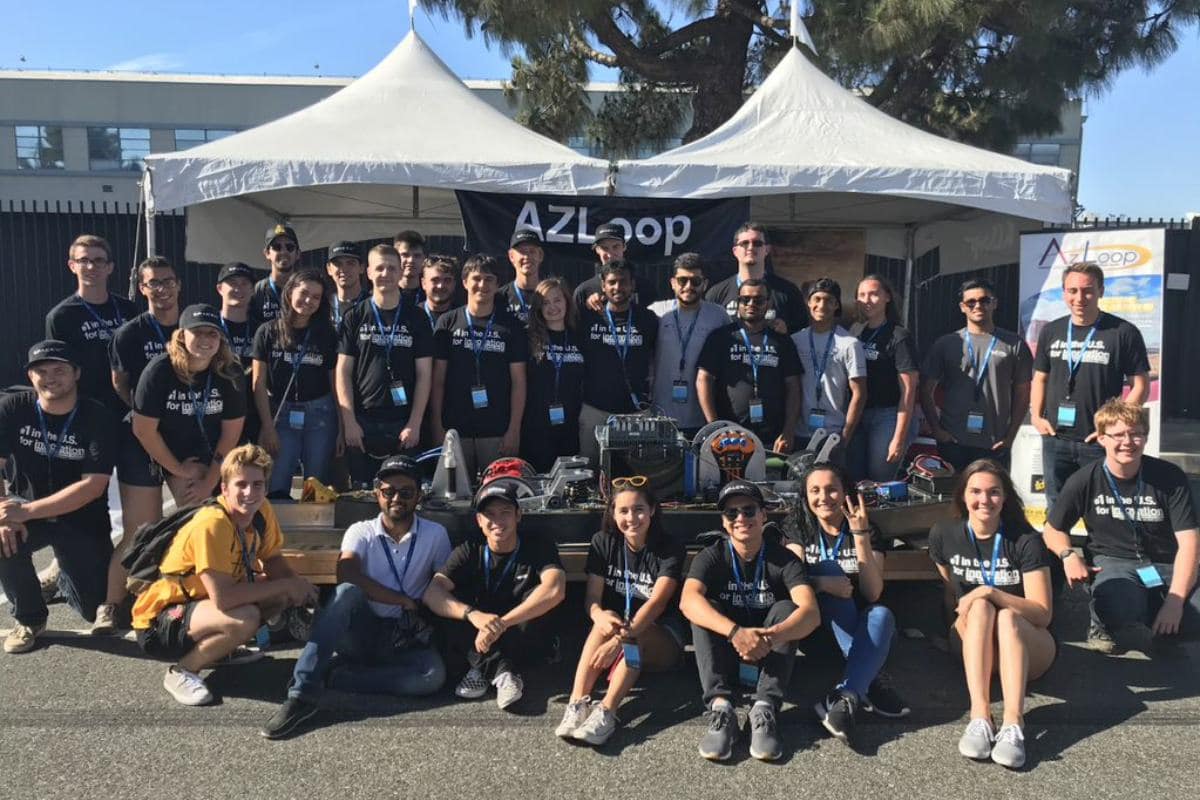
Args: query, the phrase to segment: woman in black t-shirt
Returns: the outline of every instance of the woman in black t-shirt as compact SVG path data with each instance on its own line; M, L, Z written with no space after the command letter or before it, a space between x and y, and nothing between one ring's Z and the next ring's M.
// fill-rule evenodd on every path
M276 460L270 479L269 493L271 497L288 497L296 469L303 462L303 475L313 476L325 483L330 483L330 463L335 451L341 451L340 421L332 389L336 364L337 338L330 318L329 301L324 280L314 269L293 273L282 287L279 317L263 324L256 333L253 351L253 388L255 404L262 421L259 442Z
M238 443L245 416L245 399L241 366L222 333L219 310L205 303L190 306L182 312L178 329L171 335L165 352L153 358L142 373L135 389L132 431L148 454L164 470L167 484L179 506L196 504L213 494L219 479L222 458Z
M819 463L810 468L803 477L799 531L785 545L806 564L806 571L817 594L822 626L831 636L847 663L841 680L815 708L825 728L837 738L849 742L852 736L859 707L892 718L905 716L910 710L881 673L894 638L895 618L887 607L877 604L884 586L883 573L884 556L880 549L878 530L871 526L865 503L856 494L845 470L832 463Z
M579 454L578 422L582 398L581 389L585 366L577 325L578 313L571 298L570 288L563 279L555 277L540 281L530 299L529 319L527 324L530 343L530 357L527 370L528 391L525 412L522 418L521 456L541 472L549 472L558 457Z
M900 323L895 293L889 281L881 275L871 274L861 279L856 292L858 322L849 329L863 344L867 370L866 404L858 431L849 444L847 457L850 474L857 479L885 481L893 479L910 442L913 417L919 382L919 367L913 337Z
M585 607L593 624L582 650L568 706L555 734L595 745L603 745L617 728L616 710L643 670L668 670L677 664L684 648L684 627L674 602L681 582L685 551L681 542L670 539L661 526L659 508L643 476L629 479L613 479L614 493L606 510L600 531L594 536L588 553ZM607 669L610 683L603 701L593 704L590 694L598 679Z
M1027 682L1044 674L1055 658L1056 644L1048 629L1053 614L1049 559L1040 535L1026 522L1024 507L1007 472L995 461L983 459L971 463L961 475L953 500L959 518L937 523L930 532L929 553L956 601L950 639L962 655L971 705L969 726L959 742L959 753L972 759L990 759L1011 769L1024 764L1023 705ZM1004 702L1003 725L998 734L993 734L990 691L992 674L999 673Z

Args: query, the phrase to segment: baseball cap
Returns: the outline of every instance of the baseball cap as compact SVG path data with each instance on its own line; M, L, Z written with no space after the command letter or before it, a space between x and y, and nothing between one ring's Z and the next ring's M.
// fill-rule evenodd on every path
M616 239L625 242L625 231L623 227L619 225L611 223L605 223L598 226L595 232L593 246L605 239Z
M805 288L804 296L806 300L810 299L814 293L826 293L831 295L841 304L841 292L840 285L832 279L826 277L822 277L810 282Z
M542 246L542 238L538 231L531 228L520 228L515 230L510 239L510 249L524 243L534 243Z
M328 261L332 261L337 258L342 257L350 257L362 261L361 251L356 243L346 240L342 240L334 243L329 249L328 254Z
M486 503L494 499L502 499L519 508L519 497L518 490L519 484L516 480L508 478L498 478L482 485L477 491L472 504L477 512L482 509Z
M207 326L222 329L221 318L219 310L210 304L194 304L185 308L180 314L178 326L180 330L189 330Z
M726 484L719 492L717 504L718 510L723 510L731 498L742 496L752 499L761 507L765 502L761 489L755 484L749 481L741 480L735 480Z
M384 460L378 469L375 476L376 480L381 480L394 475L403 475L412 479L420 485L422 476L420 467L414 459L404 455L393 455Z
M60 340L49 339L36 343L29 349L27 361L24 367L26 371L37 364L46 361L58 361L70 364L76 367L80 366L78 357L67 343Z
M236 277L244 277L252 281L254 280L254 272L249 266L241 262L231 262L224 265L219 272L217 282L220 283Z
M264 246L269 246L273 240L279 237L283 237L291 240L299 248L298 238L294 230L291 226L281 223L272 226L266 231Z

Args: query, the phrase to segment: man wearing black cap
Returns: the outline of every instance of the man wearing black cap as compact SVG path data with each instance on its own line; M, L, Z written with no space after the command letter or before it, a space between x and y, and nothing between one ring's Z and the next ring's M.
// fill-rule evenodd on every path
M220 315L222 328L232 351L242 364L244 386L246 394L246 416L241 438L242 442L257 441L260 424L253 398L251 381L253 340L259 323L250 316L250 304L254 280L253 272L249 266L240 262L232 262L223 266L219 273L216 289L221 299Z
M522 698L523 680L517 670L539 656L546 655L552 641L547 614L565 598L565 575L553 539L519 535L520 514L517 480L500 477L480 487L475 496L476 521L483 534L483 540L474 537L456 547L430 583L423 600L439 616L458 621L450 627L451 648L465 652L469 668L454 691L462 699L477 699L487 693L489 680L497 690L497 705L504 710Z
M680 609L691 623L697 664L711 725L698 746L702 756L711 760L728 760L740 729L733 704L738 686L753 693L754 703L748 715L751 730L750 755L761 760L777 760L782 754L775 718L789 682L795 658L795 642L808 636L820 623L817 599L806 578L804 564L776 541L764 539L764 499L759 487L747 481L733 481L721 489L718 500L726 536L700 552L693 561L681 593Z
M793 333L804 326L806 319L801 291L796 285L772 272L768 273L766 269L766 260L771 251L765 226L756 222L746 222L736 231L732 251L738 265L737 272L729 278L714 284L705 295L705 299L723 306L732 321L737 319L738 290L744 281L754 279L765 281L771 296L771 309L768 315L768 322L773 330L779 333Z
M333 596L319 613L309 639L298 657L286 700L260 731L266 739L284 738L317 711L318 701L326 685L341 691L412 696L428 695L440 689L445 679L445 666L431 639L432 630L422 615L421 598L436 570L450 555L451 547L446 528L415 513L422 495L420 466L408 456L394 456L384 461L374 478L374 491L380 512L377 517L352 524L343 536L337 568L338 584ZM340 658L339 667L329 671L335 651Z
M338 241L329 248L326 270L336 290L330 304L330 309L335 327L339 326L350 309L370 297L370 289L363 285L363 266L361 252L357 244L349 241Z
M501 287L499 294L511 313L523 323L527 323L529 318L531 298L541 278L540 268L544 258L541 236L536 230L529 228L520 228L513 233L507 254L509 261L515 272L515 280Z
M267 229L263 254L270 270L269 276L260 280L255 286L251 306L251 316L261 324L274 320L280 311L282 289L284 284L296 265L300 260L300 247L294 228L285 224L276 224Z
M0 502L0 585L11 602L16 625L4 641L5 653L22 653L34 648L37 636L45 630L48 613L32 561L33 552L50 545L59 563L64 594L72 608L89 621L105 595L109 559L113 551L107 501L107 488L116 450L116 418L98 401L78 394L79 360L66 343L49 339L31 347L25 369L35 391L10 394L0 400L0 470L11 476L10 495Z
M583 281L577 286L573 296L574 302L581 312L586 309L601 310L604 302L604 293L602 283L602 271L604 266L613 260L625 261L627 236L626 229L619 224L605 223L597 227L592 248L598 260L595 276ZM640 276L634 276L634 282L630 301L636 305L647 306L656 299L657 293L654 284Z

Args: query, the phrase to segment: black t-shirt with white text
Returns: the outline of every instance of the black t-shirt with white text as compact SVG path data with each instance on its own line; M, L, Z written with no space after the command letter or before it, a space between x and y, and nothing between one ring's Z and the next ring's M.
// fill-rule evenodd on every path
M586 562L585 573L603 578L604 584L601 601L602 609L614 612L623 617L625 613L625 572L627 563L631 599L630 620L649 599L657 580L664 577L680 581L686 554L683 542L668 536L660 536L637 552L630 551L622 534L599 531L592 538ZM677 608L677 603L672 602L665 613Z
M220 437L222 421L244 418L246 413L246 396L241 376L232 381L210 369L196 375L190 386L178 378L167 354L162 354L151 361L144 371L134 393L134 410L140 415L158 420L158 430L169 450L180 461L195 457L205 464L212 460ZM197 415L196 402L203 403L201 413Z
M253 359L268 365L268 390L273 408L281 402L306 402L328 396L332 390L330 375L336 364L337 344L336 335L329 320L314 317L307 328L293 331L294 346L285 352L279 343L278 328L275 322L262 324L256 333L253 350ZM292 381L294 365L302 350L304 355ZM290 381L292 388L284 396Z
M508 312L524 324L528 324L529 310L532 296L536 292L532 289L527 290L519 288L514 281L504 285L498 290L497 298L506 305Z
M270 275L258 281L254 286L250 304L250 316L264 324L276 319L280 312L283 283L277 285L273 284Z
M780 318L784 320L789 334L803 329L808 323L808 315L801 291L794 283L769 271L764 278L772 304L767 313L768 322ZM706 293L704 299L722 306L733 322L737 320L737 302L740 289L739 275L735 274L711 286Z
M546 354L538 361L531 354L527 369L528 383L526 409L523 419L523 428L538 430L550 427L549 406L556 401L556 360L560 362L557 391L557 402L563 406L564 426L577 428L582 399L582 388L585 372L585 360L582 352L580 335L573 330L547 331L548 340Z
M765 328L761 334L746 334L753 350L748 352L741 323L734 323L713 331L706 339L698 361L699 368L715 376L717 381L716 401L719 418L736 421L751 430L770 448L782 431L785 420L786 378L802 374L803 368L795 346L790 337ZM757 392L763 407L762 422L751 422L750 405L755 388L753 362L757 359Z
M252 317L243 322L238 322L222 318L223 331L232 351L238 358L247 372L250 370L253 353L253 343L255 334L259 326L259 322Z
M800 546L804 552L804 560L807 566L816 567L823 559L822 549L818 537L824 537L825 552L836 557L834 559L843 573L857 584L860 568L853 535L846 528L839 546L838 536L830 536L822 531L818 532L802 530L786 538L786 543ZM871 525L869 538L872 551L881 552L883 548L881 531L875 526Z
M481 318L472 316L464 305L441 316L434 332L434 358L447 363L443 394L442 423L446 429L456 429L460 435L470 437L498 437L504 435L510 423L512 381L510 365L527 363L530 352L525 327L497 302L492 316ZM486 388L486 407L476 409L473 402L472 387L480 385ZM475 348L480 351L477 361ZM469 326L469 315L474 324Z
M1067 338L1069 315L1048 323L1039 333L1034 361L1034 371L1048 373L1043 414L1055 429L1057 437L1081 442L1094 431L1093 415L1106 400L1121 397L1126 376L1149 372L1149 361L1141 332L1130 322L1102 311L1093 327L1074 326L1070 353L1072 360L1082 359L1074 380L1073 391L1069 391L1069 378ZM1059 424L1059 407L1067 399L1075 403L1075 424L1069 427ZM1083 342L1094 329L1094 335L1085 352L1080 355Z
M538 536L522 536L515 552L507 554L489 553L486 567L484 550L488 547L480 536L469 540L457 546L437 572L450 579L454 585L453 595L459 600L488 613L503 614L520 604L540 583L542 573L549 568L563 569L554 541Z
M433 358L433 335L426 316L419 308L401 303L391 309L377 308L370 298L348 310L339 330L339 353L354 358L353 383L355 411L364 419L385 422L405 422L409 417L416 389L416 361L422 358ZM391 388L396 381L403 384L404 404L393 403Z
M856 326L851 330L863 344L867 373L866 408L889 408L898 406L901 399L901 390L898 373L917 372L919 368L914 341L908 330L886 321L881 327L872 330L863 326L861 331Z
M937 522L930 531L928 549L931 560L938 565L948 567L951 573L951 583L956 599L985 584L984 574L992 578L994 539L990 538L973 544L967 531L966 522L960 519L950 519ZM1002 530L999 555L996 560L993 585L997 590L1024 598L1023 574L1050 567L1050 557L1039 533L1027 529L1014 535Z
M167 344L178 325L163 325L156 320L150 312L143 312L120 327L113 336L109 348L110 366L113 371L126 373L128 377L128 385L131 396L135 391L142 373L150 361L158 355L165 352Z
M12 478L12 493L28 500L46 497L92 474L110 475L115 464L117 419L110 410L94 399L80 397L74 416L64 438L63 430L71 415L43 414L53 457L51 465L36 407L37 397L34 392L15 392L0 399L0 456L8 461L6 471ZM108 537L111 526L108 513L107 492L76 511L61 515L61 519L88 533L96 532Z
M636 412L630 392L635 393L640 404L650 401L649 377L655 358L659 319L652 311L631 304L624 312L611 312L612 328L605 312L581 311L580 319L583 353L587 366L583 386L583 401L604 412L624 414ZM618 351L618 344L626 352L623 360Z
M576 288L573 294L573 299L577 308L580 312L588 310L587 301L592 295L603 294L603 284L601 278L598 274L581 282ZM646 307L657 299L657 292L653 283L648 279L640 275L633 275L633 293L630 299L631 305Z
M754 579L757 574L758 556L749 562L738 561L741 583L736 578L729 540L723 537L696 555L691 564L687 578L701 581L705 587L705 597L738 625L744 627L760 627L771 607L780 600L790 599L790 590L807 584L805 565L782 545L772 540L764 540L763 571L761 579L755 584Z
M97 305L87 303L77 294L72 294L56 305L47 315L45 329L47 338L60 340L70 344L79 358L81 371L78 388L81 395L98 400L117 415L123 415L127 409L123 401L117 396L112 384L109 350L110 342L118 329L138 314L135 304L127 298L111 294L107 302Z
M1047 518L1048 524L1060 531L1069 531L1081 517L1089 534L1084 548L1089 555L1100 555L1165 563L1172 563L1178 550L1177 532L1197 529L1197 518L1187 476L1177 465L1158 458L1143 455L1140 473L1142 492L1138 492L1139 477L1124 479L1113 477L1125 509L1124 521L1105 473L1105 459L1100 459L1079 469L1064 484ZM1136 524L1129 520L1129 515L1135 516Z

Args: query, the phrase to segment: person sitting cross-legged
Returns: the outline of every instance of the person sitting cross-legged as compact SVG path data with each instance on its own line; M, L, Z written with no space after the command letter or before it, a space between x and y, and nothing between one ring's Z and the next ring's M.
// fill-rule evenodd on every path
M451 553L450 541L444 526L415 514L421 495L421 471L416 461L406 455L394 455L384 461L376 473L373 490L381 512L377 517L352 524L343 537L337 569L339 583L332 598L319 613L312 632L297 661L286 700L259 731L269 740L287 736L318 711L318 701L326 684L341 691L408 696L428 695L440 689L445 679L445 666L432 641L432 628L422 616L420 600L436 570ZM335 654L341 665L333 668Z

